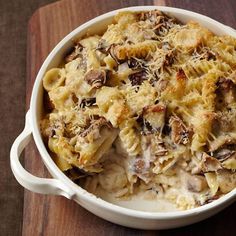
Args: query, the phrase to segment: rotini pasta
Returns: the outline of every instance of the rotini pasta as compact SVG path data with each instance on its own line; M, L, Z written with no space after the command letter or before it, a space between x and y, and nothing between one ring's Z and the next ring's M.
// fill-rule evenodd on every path
M136 129L137 125L135 120L131 119L130 119L121 123L119 127L120 129L120 131L119 136L122 147L123 147L129 156L138 156L140 153L141 155L141 150L140 137Z

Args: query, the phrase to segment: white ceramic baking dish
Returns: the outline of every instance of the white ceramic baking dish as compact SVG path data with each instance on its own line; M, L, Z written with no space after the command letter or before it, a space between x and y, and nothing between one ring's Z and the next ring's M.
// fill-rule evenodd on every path
M25 128L12 145L10 156L11 166L13 172L16 178L22 186L34 192L45 194L62 195L75 201L82 206L96 215L101 217L109 221L125 226L143 229L164 229L178 227L194 223L204 219L218 212L236 200L236 189L235 189L221 198L213 202L191 210L171 212L149 212L134 210L119 206L105 201L89 193L71 181L67 176L63 174L50 157L42 140L39 128L39 121L41 117L43 104L42 99L43 92L42 79L47 70L58 65L65 54L73 45L72 40L83 35L89 31L90 34L101 32L106 26L112 22L112 18L120 11L140 11L157 9L170 14L183 22L193 20L198 22L209 29L217 35L227 34L236 37L236 33L233 29L218 22L210 18L193 12L175 8L154 6L140 6L116 10L97 17L82 25L77 28L65 37L53 50L46 59L38 73L34 85L30 104L30 108L26 115ZM52 179L42 178L36 177L25 170L19 161L20 154L32 137L33 137L44 163L53 177Z

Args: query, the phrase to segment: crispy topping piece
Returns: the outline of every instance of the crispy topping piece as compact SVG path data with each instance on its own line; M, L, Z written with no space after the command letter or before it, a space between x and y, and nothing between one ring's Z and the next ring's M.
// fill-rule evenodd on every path
M162 104L157 104L155 105L151 105L143 108L143 112L142 114L144 121L144 126L146 122L147 123L151 126L153 131L161 131L163 128L165 124L165 118L166 110L166 106Z
M179 81L182 80L186 80L187 78L187 77L183 69L179 69L176 75L176 79Z

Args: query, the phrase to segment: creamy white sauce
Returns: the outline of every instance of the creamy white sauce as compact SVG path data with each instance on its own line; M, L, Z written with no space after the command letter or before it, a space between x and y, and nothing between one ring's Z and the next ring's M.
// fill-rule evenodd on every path
M179 211L172 203L167 200L162 199L158 199L156 198L151 200L147 199L145 199L143 193L139 193L132 196L127 199L118 198L114 196L114 194L106 192L100 188L98 188L96 192L96 195L106 201L116 205L131 209L144 211L149 212L162 212Z

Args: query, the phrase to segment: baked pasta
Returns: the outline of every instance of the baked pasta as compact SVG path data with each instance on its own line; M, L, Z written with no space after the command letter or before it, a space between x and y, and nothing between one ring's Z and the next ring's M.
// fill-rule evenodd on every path
M89 191L98 195L100 190L121 199L129 199L142 192L143 197L154 200L165 199L175 204L178 209L185 210L206 204L220 197L234 189L236 184L236 39L229 36L217 36L194 21L183 24L176 19L161 12L155 10L147 12L122 12L114 17L114 23L108 26L106 31L99 35L88 35L77 40L73 49L65 57L61 67L49 69L43 78L45 115L41 121L42 135L53 159L61 170L74 181Z

